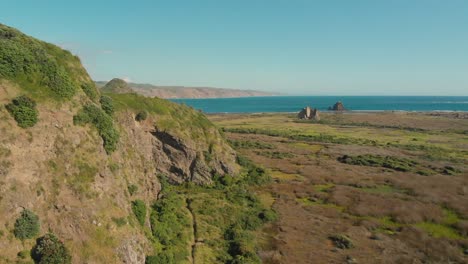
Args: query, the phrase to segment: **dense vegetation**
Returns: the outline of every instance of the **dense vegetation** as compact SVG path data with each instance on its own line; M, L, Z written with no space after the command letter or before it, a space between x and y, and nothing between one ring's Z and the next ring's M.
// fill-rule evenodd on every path
M152 233L157 242L158 246L161 250L156 256L156 258L166 261L158 263L179 263L188 257L189 253L187 243L190 239L188 230L191 225L191 221L188 215L184 198L184 196L178 195L175 188L169 185L165 179L161 177L163 187L162 198L155 202L152 207L150 220Z
M74 118L74 124L77 125L91 124L95 126L103 140L104 148L108 154L116 150L119 138L119 134L114 126L112 117L108 115L105 111L93 104L88 104L83 107L77 114Z
M104 95L100 97L100 102L102 110L103 110L110 116L112 116L114 113L114 104L112 98Z
M272 144L267 143L258 141L238 140L228 140L228 141L231 145L232 146L237 149L243 148L248 149L274 149L274 145Z
M23 240L25 239L29 239L35 237L39 232L40 225L38 216L31 211L26 209L24 209L21 213L20 217L16 220L14 227L14 231L13 232L16 238Z
M146 111L142 110L143 111L138 112L136 116L135 115L135 120L138 121L143 121L147 119L148 113Z
M37 239L36 244L33 249L31 253L32 257L37 264L67 264L71 263L71 256L68 250L65 246L62 241L60 241L54 234L50 233L40 238Z
M136 200L132 202L132 210L139 223L142 225L145 223L147 210L145 202L141 200Z
M81 67L79 59L70 53L54 45L43 42L27 36L16 30L7 26L0 24L0 78L13 80L19 84L24 89L34 95L48 97L52 97L56 99L70 99L82 85L88 89L88 94L91 94L94 86L89 78L83 78L83 76L87 76L86 71Z
M20 96L13 99L11 103L6 105L6 108L16 121L18 125L23 128L33 127L38 121L38 112L36 108L36 102L30 98L26 96Z
M260 134L277 137L283 137L295 140L313 142L318 142L340 144L355 144L375 146L378 142L371 140L358 138L340 137L332 135L322 133L317 135L306 134L302 134L298 132L290 131L284 131L267 129L259 128L222 128L223 132L228 132L244 134Z
M421 175L429 175L437 173L440 173L448 175L453 175L460 172L459 170L455 168L450 166L446 166L442 168L438 168L430 165L425 165L420 163L416 161L405 158L388 156L383 156L367 154L365 155L351 156L345 155L338 158L338 161L348 164L355 165L377 167L382 167L398 171L407 172L414 172Z
M161 198L152 205L150 218L152 238L155 242L155 255L147 257L146 263L180 263L185 261L189 258L195 258L196 262L205 263L217 262L224 263L261 263L256 253L258 248L255 233L263 224L276 219L276 213L263 205L251 190L252 186L269 182L270 178L266 170L255 166L252 162L245 158L240 158L240 162L244 167L243 172L239 177L223 176L215 176L213 186L197 186L188 183L183 185L171 185L164 176L159 177L162 184Z

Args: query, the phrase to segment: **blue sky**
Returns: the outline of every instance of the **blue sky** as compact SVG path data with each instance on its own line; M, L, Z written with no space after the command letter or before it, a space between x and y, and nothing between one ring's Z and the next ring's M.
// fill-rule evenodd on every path
M30 35L61 46L79 55L94 80L108 80L114 77L126 78L135 82L167 85L205 86L273 91L291 94L326 95L468 95L468 1L462 0L303 0L231 0L103 1L50 1L22 0L8 1L0 0L0 22L17 28Z

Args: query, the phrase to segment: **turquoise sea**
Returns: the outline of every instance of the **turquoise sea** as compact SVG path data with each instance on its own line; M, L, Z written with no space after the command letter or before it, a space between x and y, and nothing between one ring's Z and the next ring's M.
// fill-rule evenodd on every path
M242 113L275 112L296 112L307 105L322 111L326 110L336 102L341 101L348 110L359 111L388 111L392 110L409 111L468 111L468 96L274 96L271 97L222 98L210 99L172 99L172 101L188 105L207 113Z

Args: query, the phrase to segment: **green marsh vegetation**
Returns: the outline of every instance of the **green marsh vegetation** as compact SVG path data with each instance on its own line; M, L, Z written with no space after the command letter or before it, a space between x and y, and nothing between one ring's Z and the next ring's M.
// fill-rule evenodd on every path
M451 131L453 121L461 132L468 126L461 121L450 118L432 118L422 114L406 115L388 113L385 120L373 115L351 114L338 121L308 122L296 121L294 116L281 114L271 115L236 115L236 119L219 115L210 116L232 142L243 141L232 145L244 154L268 168L280 188L269 187L260 190L268 197L275 197L275 207L283 218L276 223L285 229L293 227L303 232L282 232L282 238L290 243L305 238L316 242L328 239L337 247L344 250L349 238L355 248L365 247L370 248L375 240L388 241L387 248L399 249L391 245L397 241L408 243L407 249L415 256L424 252L422 259L461 259L466 239L466 214L459 214L465 207L461 202L463 193L459 187L465 174L468 152L463 148L468 142L462 133ZM277 244L273 247L295 256L302 255L303 262L311 256L302 253L308 246L297 243L294 248ZM257 156L263 152L273 152L277 150L299 157L288 160L268 160ZM370 240L363 236L349 231L356 226L367 229L372 236ZM249 142L258 141L273 145L271 149L257 147ZM325 220L316 228L314 219L318 214ZM283 256L280 262L290 260L301 263L298 257L291 258ZM452 252L437 252L436 247L451 248ZM304 150L312 150L320 155L303 155ZM318 247L322 250L328 250L328 246ZM370 120L369 126L362 120ZM338 234L336 229L337 223L340 227ZM313 230L313 235L304 234ZM413 233L422 236L416 238ZM294 208L299 205L300 210Z
M258 141L240 140L228 140L228 141L231 145L232 146L237 149L244 149L242 148L249 149L273 149L276 147L272 144Z
M430 175L440 173L448 175L453 175L461 172L455 168L450 166L446 166L442 168L437 168L432 166L424 165L420 163L410 159L406 158L389 156L384 156L367 154L363 155L352 156L344 155L338 158L338 162L339 161L346 164L364 166L377 167L381 167L404 172L413 172L422 175Z

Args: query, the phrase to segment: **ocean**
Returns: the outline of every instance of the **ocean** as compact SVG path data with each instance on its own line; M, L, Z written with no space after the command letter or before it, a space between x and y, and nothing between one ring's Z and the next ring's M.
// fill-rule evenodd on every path
M421 111L425 112L430 111L468 111L468 96L273 96L270 97L221 98L209 99L171 99L172 101L185 104L207 113L257 113L280 112L298 112L302 107L309 106L324 111L340 100L348 110L357 111Z

